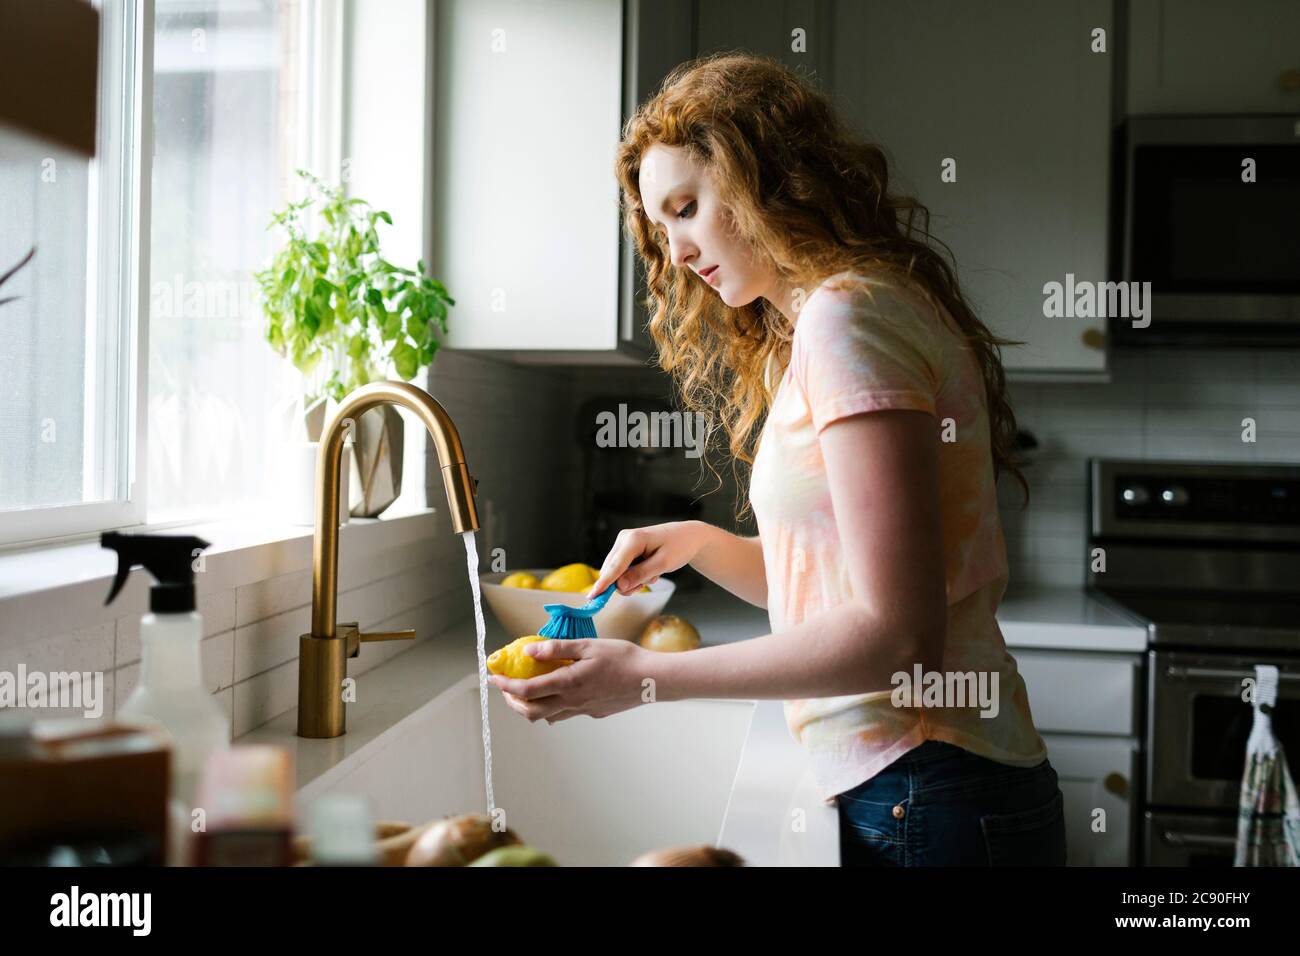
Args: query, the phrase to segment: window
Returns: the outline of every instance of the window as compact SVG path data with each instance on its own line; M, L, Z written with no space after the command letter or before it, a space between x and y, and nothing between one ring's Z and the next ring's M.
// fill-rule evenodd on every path
M301 376L265 343L253 272L264 266L280 236L266 229L271 213L297 192L294 168L317 165L314 118L326 98L314 55L329 35L318 26L330 12L326 5L296 0L158 0L154 39L152 218L148 417L148 517L151 523L211 518L267 501L267 465L282 446Z
M294 168L339 169L341 0L102 0L98 154L89 162L13 132L0 132L0 274L36 245L36 255L0 292L20 298L0 307L0 376L7 398L0 406L0 544L37 540L147 522L152 525L215 519L267 504L269 464L283 444L302 377L266 344L252 272L264 265L279 237L266 229L272 211L298 194Z
M6 127L0 135L0 274L18 264L34 246L35 254L4 286L0 297L17 297L0 306L0 382L4 383L4 401L0 403L0 543L81 532L141 520L140 500L132 491L130 435L133 406L130 386L135 344L132 331L139 166L135 162L140 129L131 105L140 88L137 8L132 4L101 4L98 155L91 160Z

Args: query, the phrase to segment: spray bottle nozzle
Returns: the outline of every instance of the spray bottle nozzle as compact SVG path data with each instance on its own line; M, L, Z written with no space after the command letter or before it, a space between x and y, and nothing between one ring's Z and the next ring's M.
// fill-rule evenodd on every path
M123 588L132 569L142 565L158 582L151 587L150 611L166 613L184 613L195 609L194 578L194 560L210 543L196 536L186 535L126 534L118 532L106 532L101 535L101 546L116 551L118 558L118 566L113 584L105 604L111 603Z

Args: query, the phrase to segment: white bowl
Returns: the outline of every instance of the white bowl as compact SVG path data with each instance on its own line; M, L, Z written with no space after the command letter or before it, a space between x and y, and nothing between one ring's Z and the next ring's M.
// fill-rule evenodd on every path
M543 605L557 603L579 606L587 603L586 592L564 592L541 589L506 587L499 583L511 572L481 573L480 580L483 597L511 640L521 636L535 634L546 624L550 617ZM663 577L649 586L650 592L625 595L615 592L606 605L593 618L599 637L636 641L647 623L663 611L675 589L673 582ZM529 572L541 579L553 569L515 569Z

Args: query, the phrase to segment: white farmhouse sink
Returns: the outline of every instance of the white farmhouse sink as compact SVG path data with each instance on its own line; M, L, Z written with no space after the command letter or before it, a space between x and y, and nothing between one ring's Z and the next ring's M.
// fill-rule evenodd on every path
M554 724L532 723L507 707L495 687L489 690L496 806L505 811L506 824L526 842L550 853L561 865L624 866L646 850L689 844L728 845L719 841L756 705L754 701L702 700L656 703L597 720L580 716ZM352 760L306 785L298 794L301 802L332 790L370 797L378 819L420 823L440 816L487 811L477 676L472 672L398 723ZM769 817L774 832L785 824L782 807Z
M839 866L839 813L821 799L803 750L788 731L781 700L695 700L649 704L599 720L583 716L553 724L532 723L507 707L497 688L489 687L496 803L521 838L552 854L561 865L626 865L646 850L701 843L734 850L751 866ZM377 818L421 824L442 816L487 812L474 640L462 621L357 675L357 700L348 704L347 734L328 740L297 737L295 710L288 710L236 740L285 748L295 761L299 815L318 794L335 791L369 796ZM723 643L763 633L767 614L717 590L679 600L675 610L688 616L710 643ZM487 648L500 647L511 638L489 621Z

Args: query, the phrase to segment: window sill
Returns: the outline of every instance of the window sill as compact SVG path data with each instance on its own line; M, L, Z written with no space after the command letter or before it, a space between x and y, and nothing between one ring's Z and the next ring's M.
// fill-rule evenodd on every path
M73 632L121 616L122 608L104 606L116 569L116 556L101 546L97 535L93 540L0 553L0 645ZM262 520L240 519L167 528L159 533L197 535L213 544L204 553L203 570L195 575L198 597L311 567L314 527L305 525L269 524ZM376 518L352 518L339 529L339 548L352 556L379 553L435 534L436 509L425 507ZM132 576L148 577L141 570Z

